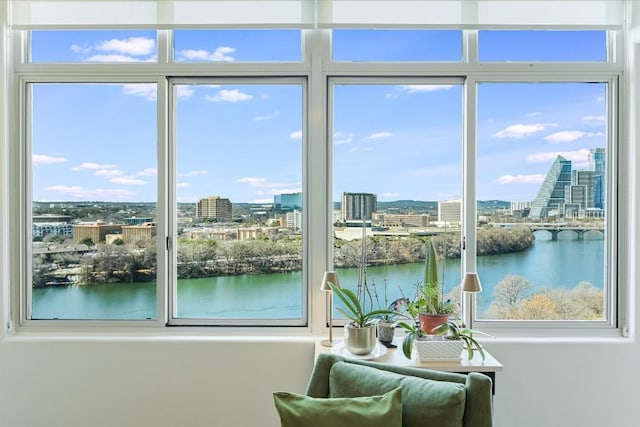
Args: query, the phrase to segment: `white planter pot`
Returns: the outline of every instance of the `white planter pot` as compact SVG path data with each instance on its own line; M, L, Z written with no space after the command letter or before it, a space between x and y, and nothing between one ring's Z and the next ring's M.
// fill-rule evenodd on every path
M435 360L450 359L460 359L463 350L464 342L460 340L432 339L426 340L416 340L414 343L420 361L426 362Z

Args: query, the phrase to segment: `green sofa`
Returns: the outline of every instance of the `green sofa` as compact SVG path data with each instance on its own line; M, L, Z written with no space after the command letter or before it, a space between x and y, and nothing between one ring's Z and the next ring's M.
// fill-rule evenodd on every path
M402 367L370 361L354 360L328 353L320 353L317 359L305 395L316 398L336 398L380 395L402 386L402 427L424 426L453 427L489 427L493 426L492 403L492 383L490 378L480 373L458 374L411 367Z

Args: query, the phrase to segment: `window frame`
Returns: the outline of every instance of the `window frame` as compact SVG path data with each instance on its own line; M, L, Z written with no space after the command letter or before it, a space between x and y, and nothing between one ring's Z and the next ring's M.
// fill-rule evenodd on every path
M627 164L619 159L630 150L623 144L626 126L619 109L625 98L624 91L630 80L624 78L624 31L608 31L607 42L609 53L606 62L482 63L478 61L478 30L463 30L463 57L461 62L450 63L410 62L333 62L331 51L331 30L301 30L302 61L275 63L174 63L172 53L172 30L158 30L158 61L154 63L91 64L29 63L26 59L29 39L27 30L10 30L14 42L9 47L9 111L14 120L9 121L11 140L9 154L8 185L19 193L11 195L9 241L10 287L12 329L19 332L95 332L132 331L188 334L240 335L252 334L293 335L321 335L327 329L326 294L315 284L331 264L331 153L328 92L330 78L412 78L447 77L464 79L463 98L463 234L468 245L462 259L463 271L475 270L475 171L477 86L478 82L584 81L606 81L610 83L608 120L607 213L609 235L606 240L608 274L611 278L607 308L610 317L603 324L595 325L578 322L551 323L508 321L501 323L476 321L469 314L475 298L469 294L463 296L464 320L496 336L515 337L614 337L627 334L628 286L618 253L628 253L630 243L619 232L630 225L629 204L616 197L629 187ZM307 318L306 324L296 328L269 325L217 325L225 328L171 328L168 285L175 254L165 250L164 236L172 236L175 229L175 166L171 166L171 139L169 77L196 78L204 76L220 77L239 76L260 78L297 77L307 79L304 132L306 139L303 169L304 225L303 262L307 269L303 276ZM153 320L28 320L26 278L30 264L29 249L24 238L30 231L30 171L28 145L25 87L29 83L67 82L120 83L125 82L156 82L158 86L158 263L157 318Z

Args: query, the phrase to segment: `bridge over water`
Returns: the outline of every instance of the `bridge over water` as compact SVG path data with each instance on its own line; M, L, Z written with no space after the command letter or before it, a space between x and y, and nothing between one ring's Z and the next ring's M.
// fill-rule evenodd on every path
M584 234L591 231L600 232L604 237L604 226L595 224L576 225L572 224L560 223L502 223L500 224L494 224L494 226L506 228L520 225L529 227L532 232L541 231L547 231L551 234L552 240L557 240L559 233L566 231L571 231L577 234L578 240L584 240Z

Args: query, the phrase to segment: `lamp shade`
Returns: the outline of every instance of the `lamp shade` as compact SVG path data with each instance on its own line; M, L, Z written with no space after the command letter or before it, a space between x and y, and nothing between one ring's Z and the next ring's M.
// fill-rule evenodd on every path
M465 274L464 278L461 284L462 291L467 292L482 292L482 287L477 273L474 272L470 272Z
M330 289L329 283L332 283L335 287L340 288L340 285L337 273L333 271L327 271L329 272L325 272L323 278L321 286L321 290L326 291L331 291L331 287Z

